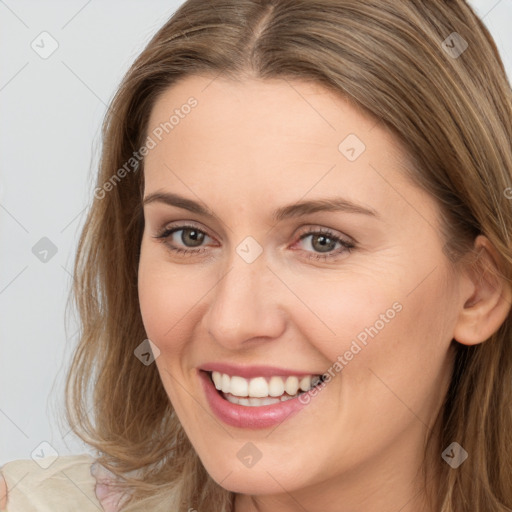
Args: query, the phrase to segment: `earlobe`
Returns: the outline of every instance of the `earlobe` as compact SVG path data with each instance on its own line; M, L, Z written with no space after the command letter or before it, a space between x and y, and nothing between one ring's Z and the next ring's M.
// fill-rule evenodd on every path
M500 255L488 238L480 234L475 240L474 249L476 256L474 261L465 273L465 279L469 280L471 292L465 299L455 327L453 338L460 343L466 345L475 345L485 341L498 330L510 313L512 306L512 292L511 283L500 273Z

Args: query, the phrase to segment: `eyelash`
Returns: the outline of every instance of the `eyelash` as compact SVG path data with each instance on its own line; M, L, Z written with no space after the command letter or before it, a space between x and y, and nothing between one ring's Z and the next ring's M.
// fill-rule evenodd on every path
M324 235L332 241L341 245L339 249L334 252L324 253L311 253L306 251L308 254L307 259L320 260L325 261L329 259L334 258L345 252L349 253L355 248L355 244L338 236L331 230L324 228L307 231L299 236L299 242L311 235ZM165 228L158 234L154 238L166 244L167 248L174 254L187 255L197 255L207 251L204 247L193 249L184 249L170 245L167 240L173 233L188 229L196 231L209 237L209 234L193 225L179 225L171 228Z

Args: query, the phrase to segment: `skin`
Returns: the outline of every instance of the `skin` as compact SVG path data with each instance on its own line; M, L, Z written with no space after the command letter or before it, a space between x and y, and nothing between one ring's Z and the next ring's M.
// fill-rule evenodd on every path
M405 153L391 133L341 97L315 83L245 78L238 82L220 78L193 76L166 90L155 104L150 118L148 134L193 95L199 102L148 154L145 161L145 197L154 192L172 192L207 205L217 219L156 201L146 204L139 270L140 307L147 335L161 350L156 362L164 387L184 428L208 473L223 487L237 493L235 512L308 511L416 512L427 509L417 473L421 465L424 442L446 391L452 370L452 339L469 344L481 342L506 316L506 308L496 287L478 288L478 280L468 272L454 272L445 255L439 228L439 208L433 199L404 176ZM224 424L212 414L196 373L205 362L220 361L243 365L274 365L320 375L348 350L356 336L377 321L396 302L402 307L305 408L276 427L259 430L237 428ZM273 222L272 211L296 201L340 196L376 212L375 216L358 213L321 211ZM328 260L314 259L323 252L314 234L300 240L300 235L327 228L336 236L355 242L350 252L335 244ZM199 254L174 254L169 247L195 249L189 231L177 231L165 240L154 238L165 228L191 223L206 234ZM348 134L356 134L367 148L355 161L349 161L337 148ZM235 250L248 235L254 238L264 251L253 263L246 263ZM249 441L261 451L262 459L251 468L244 467L236 453ZM485 237L479 237L478 244L493 252Z

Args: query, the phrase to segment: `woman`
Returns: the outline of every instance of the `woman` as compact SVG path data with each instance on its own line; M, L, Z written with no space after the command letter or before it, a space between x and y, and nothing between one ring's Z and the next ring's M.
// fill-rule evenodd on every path
M68 418L78 435L100 453L92 472L98 481L95 498L90 479L80 489L108 510L250 511L508 511L512 509L512 388L511 308L512 248L512 115L510 86L495 45L486 28L464 1L320 0L227 0L211 2L187 1L151 41L124 78L105 121L103 154L94 199L79 245L73 289L84 327L68 380Z

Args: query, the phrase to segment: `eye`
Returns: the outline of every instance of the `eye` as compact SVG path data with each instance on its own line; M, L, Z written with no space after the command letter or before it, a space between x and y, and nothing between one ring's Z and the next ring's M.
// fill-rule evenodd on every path
M356 247L355 246L354 242L339 236L329 229L321 228L314 231L309 231L300 235L299 243L306 247L305 251L311 253L306 257L318 260L324 260L337 257L343 253L349 252ZM311 248L313 252L307 250L307 248ZM309 242L305 243L306 239Z
M166 228L154 237L164 242L169 250L175 253L184 254L188 254L204 252L206 249L201 246L205 240L211 238L208 234L194 226L190 225L183 225L170 228ZM182 243L182 247L178 246Z

